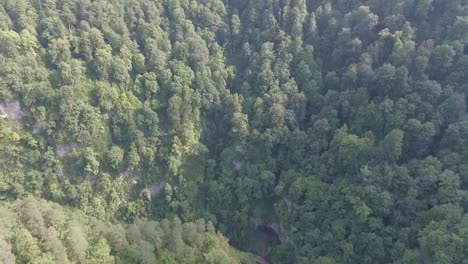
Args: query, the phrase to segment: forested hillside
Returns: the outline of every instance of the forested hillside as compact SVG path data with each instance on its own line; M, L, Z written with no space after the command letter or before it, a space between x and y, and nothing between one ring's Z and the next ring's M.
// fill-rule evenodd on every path
M67 263L106 264L117 263L169 263L173 264L208 263L230 264L241 263L254 263L251 256L239 253L230 247L227 239L220 234L216 234L213 225L201 219L194 222L182 224L180 219L176 217L170 220L165 219L161 222L138 220L131 224L127 225L109 223L87 216L78 210L70 211L63 208L59 205L30 197L0 207L0 225L1 229L0 248L0 263L4 264L17 263L32 263L36 264Z
M252 256L239 250L257 254L257 259L274 263L318 263L468 264L468 118L466 105L468 86L468 0L0 0L0 245L0 260L6 263L120 263L252 263Z

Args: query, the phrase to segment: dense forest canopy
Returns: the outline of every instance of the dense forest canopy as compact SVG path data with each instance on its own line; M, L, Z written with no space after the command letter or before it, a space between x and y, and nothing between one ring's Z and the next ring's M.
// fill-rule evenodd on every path
M254 263L251 256L238 252L230 247L226 238L216 233L213 225L201 219L188 223L182 223L180 219L176 217L170 220L165 219L160 222L139 219L130 225L114 224L90 217L78 210L69 211L57 204L48 202L31 197L26 198L0 207L0 213L2 236L0 240L0 263L33 263L37 264L64 263L108 264L115 263L169 263L173 264L206 263L232 264L237 263Z
M468 119L466 102L468 89L468 0L63 0L0 0L0 263L252 263L256 262L331 264L335 263L468 264Z

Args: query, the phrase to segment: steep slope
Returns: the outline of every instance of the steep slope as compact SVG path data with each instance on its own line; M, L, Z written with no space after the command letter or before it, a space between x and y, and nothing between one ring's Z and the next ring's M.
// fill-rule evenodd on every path
M468 73L468 2L460 0L397 0L393 1L293 0L224 0L95 0L0 0L0 192L1 198L10 202L33 195L83 212L104 222L132 223L141 218L160 220L177 215L184 222L192 222L199 218L209 221L238 248L252 252L276 263L464 263L468 257L467 207L468 165L467 77Z

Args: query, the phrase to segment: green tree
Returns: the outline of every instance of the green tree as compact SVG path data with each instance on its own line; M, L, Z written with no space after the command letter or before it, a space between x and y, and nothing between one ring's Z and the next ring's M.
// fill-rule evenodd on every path
M114 258L111 254L111 249L108 244L107 240L103 239L100 239L92 245L87 251L86 257L84 261L84 263L89 264L109 264L114 263Z

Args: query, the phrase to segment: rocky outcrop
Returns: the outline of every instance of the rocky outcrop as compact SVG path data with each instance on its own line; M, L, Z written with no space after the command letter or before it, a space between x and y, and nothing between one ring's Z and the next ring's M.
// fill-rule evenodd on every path
M151 195L152 200L153 199L157 198L163 193L165 185L165 182L159 182L161 183L154 184L149 186L148 188Z
M16 122L21 128L24 124L23 122L24 112L22 111L20 102L17 99L16 101L5 103L0 103L0 118L4 118L9 119Z
M75 142L69 142L71 143L66 143L57 145L56 152L59 157L62 157L66 155L72 151L73 150L81 146L79 143Z

